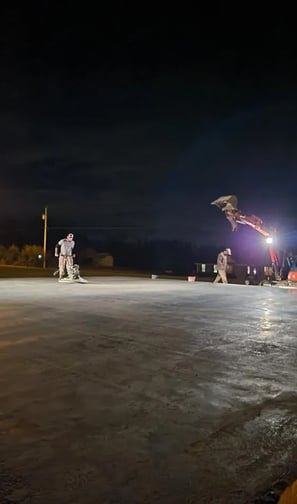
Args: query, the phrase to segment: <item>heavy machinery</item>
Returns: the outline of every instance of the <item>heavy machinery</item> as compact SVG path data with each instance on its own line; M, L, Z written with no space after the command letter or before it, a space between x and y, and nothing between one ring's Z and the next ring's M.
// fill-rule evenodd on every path
M265 279L270 283L275 283L283 281L286 281L290 283L297 282L297 270L293 254L286 255L281 263L279 255L273 247L273 231L269 231L264 228L262 219L255 215L246 215L238 209L238 198L234 195L230 195L226 196L222 196L210 203L216 206L224 212L227 219L230 223L232 227L232 231L236 231L239 224L248 226L258 232L265 237L268 244L272 270L272 276Z

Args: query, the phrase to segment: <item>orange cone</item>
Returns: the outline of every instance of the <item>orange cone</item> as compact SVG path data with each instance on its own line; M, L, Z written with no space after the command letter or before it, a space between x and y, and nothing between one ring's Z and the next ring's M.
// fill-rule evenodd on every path
M297 504L297 480L295 480L290 486L286 488L284 492L282 493L278 502L278 504Z

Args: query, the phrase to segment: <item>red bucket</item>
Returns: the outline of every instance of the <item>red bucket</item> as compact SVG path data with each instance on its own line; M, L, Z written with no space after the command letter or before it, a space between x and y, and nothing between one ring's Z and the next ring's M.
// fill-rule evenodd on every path
M297 271L290 271L288 274L288 281L291 282L297 282Z

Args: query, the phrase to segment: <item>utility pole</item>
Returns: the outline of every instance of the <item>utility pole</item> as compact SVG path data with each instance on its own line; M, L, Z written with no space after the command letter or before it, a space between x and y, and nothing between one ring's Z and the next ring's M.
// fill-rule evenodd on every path
M44 222L44 231L43 250L43 269L47 268L46 267L46 255L47 237L47 229L48 211L48 207L45 207L44 212L42 215L42 219Z

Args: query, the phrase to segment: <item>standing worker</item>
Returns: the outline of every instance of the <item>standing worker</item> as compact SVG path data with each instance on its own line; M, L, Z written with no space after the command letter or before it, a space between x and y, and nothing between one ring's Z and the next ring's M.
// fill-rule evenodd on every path
M226 284L228 283L227 276L227 272L228 256L231 256L231 250L230 248L226 248L225 250L220 252L217 257L217 275L213 283L217 283L221 281Z
M75 254L73 254L75 243L73 239L74 235L71 233L69 233L66 238L61 239L56 245L55 250L55 256L59 258L59 280L62 280L64 276L65 271L65 267L68 275L68 279L73 280L73 257L75 257Z

